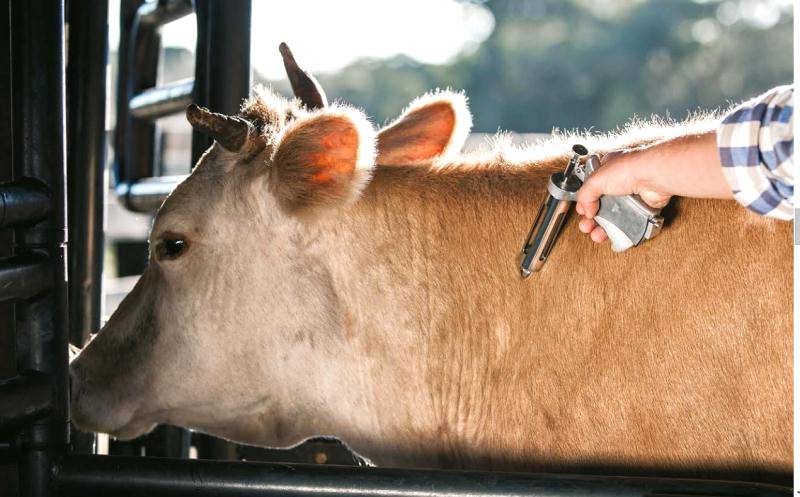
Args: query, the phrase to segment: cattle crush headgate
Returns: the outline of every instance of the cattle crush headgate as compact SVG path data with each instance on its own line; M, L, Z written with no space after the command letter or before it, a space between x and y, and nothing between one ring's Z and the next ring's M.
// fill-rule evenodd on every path
M527 474L384 469L367 467L208 460L230 458L231 447L214 439L194 436L202 459L187 459L189 433L175 427L164 427L143 441L111 444L109 456L95 455L93 436L71 432L69 420L68 342L79 345L100 325L100 281L102 265L105 140L104 136L108 2L101 0L4 0L0 12L0 32L8 33L0 43L0 107L3 161L0 165L0 369L0 384L0 496L9 491L24 496L226 495L247 496L295 495L302 496L384 495L389 496L496 495L608 496L790 495L791 489L775 485L662 478ZM117 194L128 210L153 211L175 183L154 177L157 143L156 119L182 110L191 100L221 112L234 113L249 90L250 0L122 0L114 174ZM195 80L156 88L160 41L159 26L195 11L198 18ZM195 134L192 141L193 161L209 144L206 138ZM253 452L247 458L281 457L280 452ZM335 461L355 463L341 453ZM139 457L143 452L167 457Z

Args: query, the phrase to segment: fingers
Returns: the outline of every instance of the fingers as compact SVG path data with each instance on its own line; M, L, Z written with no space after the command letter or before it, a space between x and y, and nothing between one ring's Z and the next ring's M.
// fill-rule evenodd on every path
M578 226L580 231L587 234L591 233L594 228L595 228L596 224L592 219L584 218L579 221Z
M602 227L598 226L595 221L591 219L584 218L579 221L578 227L580 231L584 233L589 234L591 240L597 243L602 243L609 239Z
M595 201L581 202L576 205L576 210L580 207L580 214L588 219L593 219L597 213L599 209L599 200L593 200Z
M593 219L600 207L599 200L603 194L626 194L630 188L630 179L619 162L613 160L623 155L619 152L612 152L605 155L602 160L604 166L594 173L583 185L579 191L577 197L576 212L584 218L579 221L579 230L584 233L589 234L591 239L597 243L602 243L608 239L605 232Z
M600 226L596 226L590 233L590 237L593 241L597 243L602 243L609 239L608 238L606 232Z

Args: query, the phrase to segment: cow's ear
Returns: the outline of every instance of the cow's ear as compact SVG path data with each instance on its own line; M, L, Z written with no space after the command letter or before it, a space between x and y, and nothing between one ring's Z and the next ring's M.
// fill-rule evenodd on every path
M303 116L290 124L278 139L275 147L270 170L270 185L282 207L292 214L308 214L355 200L369 180L374 165L375 151L375 134L371 125L362 113L350 108L330 107Z
M461 93L443 91L425 95L412 102L399 118L378 132L378 151L377 164L386 165L397 165L427 162L437 158L442 158L460 151L470 131L472 121L465 96Z

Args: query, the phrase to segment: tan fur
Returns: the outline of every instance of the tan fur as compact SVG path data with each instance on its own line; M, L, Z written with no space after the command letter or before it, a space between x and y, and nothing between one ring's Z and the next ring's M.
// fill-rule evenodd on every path
M549 173L563 167L563 159L554 157L534 165L479 164L426 171L415 168L380 168L345 228L329 230L343 236L330 241L334 253L348 247L351 257L334 278L351 320L352 340L369 360L363 374L380 379L380 399L396 398L392 413L380 410L387 423L382 439L351 444L385 464L413 465L421 459L442 466L534 470L611 468L657 468L662 472L692 472L696 474L787 475L791 472L791 225L759 218L732 202L676 200L667 212L670 224L662 236L625 254L613 254L607 245L598 247L578 232L573 214L543 271L526 280L519 279L516 257ZM414 375L421 375L420 393L407 385ZM357 277L347 273L346 267L360 267Z
M330 216L298 217L279 207L270 146L257 158L240 157L213 146L190 176L165 203L154 224L150 243L157 244L164 233L183 233L192 247L186 255L168 263L152 260L138 291L131 294L103 331L73 363L73 409L79 426L135 437L159 421L177 424L248 443L283 447L319 433L339 436L377 464L506 470L640 473L787 481L792 469L791 353L792 293L791 225L757 217L731 201L676 200L666 209L667 224L659 237L620 255L580 234L571 215L544 269L526 281L518 276L517 255L551 172L563 168L571 144L578 139L595 152L634 147L713 126L713 118L678 126L653 121L613 135L579 136L564 134L527 150L507 146L501 137L486 153L425 164L375 167L355 204L329 203ZM263 115L267 143L279 143L280 126ZM135 345L136 330L150 323L149 346ZM128 382L119 375L136 370Z

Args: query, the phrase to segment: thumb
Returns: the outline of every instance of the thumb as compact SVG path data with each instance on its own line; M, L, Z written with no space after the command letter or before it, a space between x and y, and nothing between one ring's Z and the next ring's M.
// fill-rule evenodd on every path
M604 157L604 165L596 170L583 185L578 192L576 200L586 218L592 219L599 208L599 198L603 195L623 195L634 193L631 178L623 164L619 160L614 160L623 154L611 153Z

